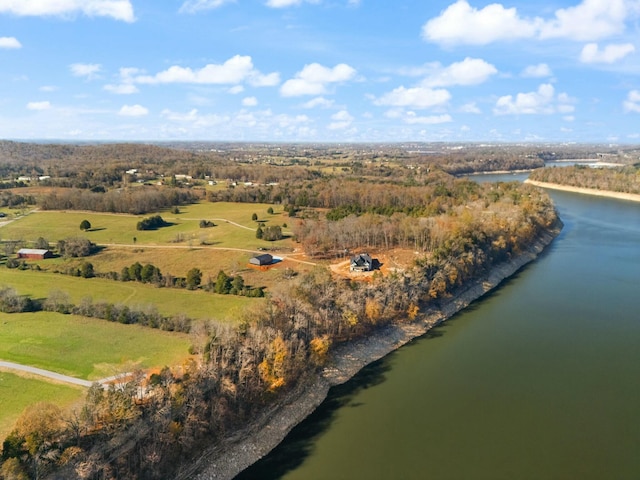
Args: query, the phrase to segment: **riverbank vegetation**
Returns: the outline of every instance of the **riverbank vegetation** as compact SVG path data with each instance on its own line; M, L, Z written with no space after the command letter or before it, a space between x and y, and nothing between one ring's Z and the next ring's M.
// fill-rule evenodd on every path
M182 461L197 456L203 447L232 437L260 414L315 378L337 348L392 324L418 322L500 264L518 256L559 224L551 199L541 190L516 183L479 184L451 176L425 153L410 166L388 156L373 156L349 149L349 157L332 147L315 159L301 147L296 155L281 155L282 164L251 164L245 156L242 165L207 163L202 155L183 151L172 158L152 148L147 153L158 153L157 164L175 169L158 191L194 192L193 181L224 170L230 177L224 186L203 184L198 203L189 203L170 213L154 205L169 225L156 230L135 231L139 217L57 212L35 213L2 227L0 235L9 242L26 241L15 232L28 232L32 239L46 236L37 219L51 217L48 244L65 237L52 232L75 231L83 218L93 225L84 234L101 249L81 259L26 260L25 270L0 268L0 278L20 292L13 295L47 311L32 313L59 323L94 316L92 328L119 328L177 336L128 323L162 326L160 311L180 311L176 304L186 299L183 309L203 308L216 317L217 305L209 300L242 302L229 321L185 322L167 330L189 331L190 346L184 362L166 360L166 367L152 372L136 370L125 380L105 390L97 384L88 391L84 406L71 412L49 407L25 410L2 446L2 475L60 478L165 478L176 475ZM206 236L234 232L217 264L210 263L215 250L187 248L180 264L187 289L168 289L159 283L182 250L170 246L166 235L201 233L201 219L216 220L217 227L206 229ZM328 266L365 250L382 258L396 252L403 262L384 266L370 275L334 275ZM116 175L84 176L69 170L70 179L90 185L94 195L107 195L120 189L123 196L148 187L131 184L136 172L121 185ZM250 254L263 248L292 255L265 270L246 268ZM158 307L153 316L109 299L137 295L144 288L144 295L157 295ZM112 251L99 240L115 237L130 242L127 255ZM272 242L256 238L256 222L280 233ZM52 293L45 284L73 285L74 293ZM267 294L267 299L248 299L248 284ZM69 146L77 173L86 168ZM50 273L74 267L80 277ZM56 189L38 191L45 199L58 194ZM233 260L239 244L252 248ZM90 262L92 278L83 278L82 270ZM80 295L90 285L95 301ZM270 162L277 162L274 150L265 146ZM131 154L140 171L145 158ZM34 163L52 170L55 161ZM124 333L103 333L105 338L119 338ZM210 214L212 206L222 209L217 217ZM117 156L120 168L126 164L125 156ZM33 147L34 157L44 155L38 147ZM179 203L194 200L181 195ZM127 233L118 233L119 224Z
M577 165L569 167L557 168L546 168L533 171L530 176L530 180L567 186L623 193L640 194L640 164L635 164L622 167L610 168L592 168L582 165Z

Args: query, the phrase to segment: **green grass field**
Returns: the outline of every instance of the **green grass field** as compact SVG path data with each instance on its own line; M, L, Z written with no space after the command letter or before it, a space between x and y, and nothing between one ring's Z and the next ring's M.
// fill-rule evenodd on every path
M159 288L151 285L134 282L122 282L97 278L87 279L65 275L27 270L23 271L0 267L0 285L12 286L20 295L29 295L35 298L47 298L53 290L59 290L68 294L72 303L77 304L85 297L91 297L93 301L104 301L116 304L120 303L130 306L145 306L151 304L155 305L158 311L165 315L183 314L196 319L211 319L231 322L245 306L255 304L265 300L229 295L221 295L200 291L191 291L184 289Z
M151 329L135 325L123 325L102 320L47 312L0 315L0 358L7 361L33 366L84 379L95 380L127 371L134 365L146 368L180 364L188 355L188 349L191 343L188 335Z
M42 401L54 403L62 407L70 406L84 398L85 390L79 387L56 384L32 378L27 378L7 372L0 371L0 439L4 439L13 427L15 422L26 407L31 404Z
M53 244L59 240L73 236L83 236L98 244L176 245L197 246L204 243L221 247L241 248L255 250L259 247L290 246L290 241L267 242L255 238L257 223L251 220L252 214L256 213L259 219L265 221L267 225L282 225L289 219L282 215L282 209L271 215L267 214L268 205L262 204L201 203L181 207L181 213L159 212L163 219L172 225L151 231L138 231L135 226L142 219L151 215L138 216L89 212L53 211L33 212L6 225L0 227L0 239L5 240L22 240L29 243L41 237ZM217 225L210 228L199 228L200 220L211 220ZM85 219L91 223L92 229L85 232L80 230L79 225Z

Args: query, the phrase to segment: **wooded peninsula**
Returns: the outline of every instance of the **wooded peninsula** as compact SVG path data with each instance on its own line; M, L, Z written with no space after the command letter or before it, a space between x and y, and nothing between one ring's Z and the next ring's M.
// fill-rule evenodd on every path
M0 235L4 249L0 269L0 310L4 318L45 319L54 326L76 318L88 330L103 325L151 336L159 333L190 344L179 361L153 360L144 365L124 366L116 381L92 384L77 403L32 402L17 417L2 444L0 478L131 479L189 478L223 463L222 455L317 386L319 380L345 361L345 352L371 338L385 343L356 368L442 321L531 259L560 232L561 223L550 197L541 189L516 182L475 182L463 176L470 173L541 168L548 159L595 158L599 152L615 157L637 180L636 152L577 146L378 145L128 144L70 145L0 142ZM556 169L576 178L586 168L539 169L532 174L553 182ZM131 305L126 299L136 296L152 299L148 305ZM235 475L247 459L221 471L221 475ZM609 187L624 183L612 169L606 183ZM0 344L0 359L14 351ZM5 359L30 363L27 355ZM89 298L74 287L105 298ZM125 333L112 333L115 346ZM401 342L391 332L404 331ZM53 365L36 358L35 365ZM61 288L47 291L54 282Z

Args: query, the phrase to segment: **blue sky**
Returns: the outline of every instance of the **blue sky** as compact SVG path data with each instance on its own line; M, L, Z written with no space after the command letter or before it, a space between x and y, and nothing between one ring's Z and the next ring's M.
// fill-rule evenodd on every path
M559 0L487 2L480 0L53 0L0 0L0 139L281 141L376 142L415 141L589 142L640 143L640 0Z

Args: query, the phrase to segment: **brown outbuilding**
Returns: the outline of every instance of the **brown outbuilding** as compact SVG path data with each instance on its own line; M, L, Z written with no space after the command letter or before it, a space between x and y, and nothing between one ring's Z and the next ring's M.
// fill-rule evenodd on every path
M53 253L49 250L43 249L39 249L21 248L17 253L17 258L28 259L44 259L53 257Z

